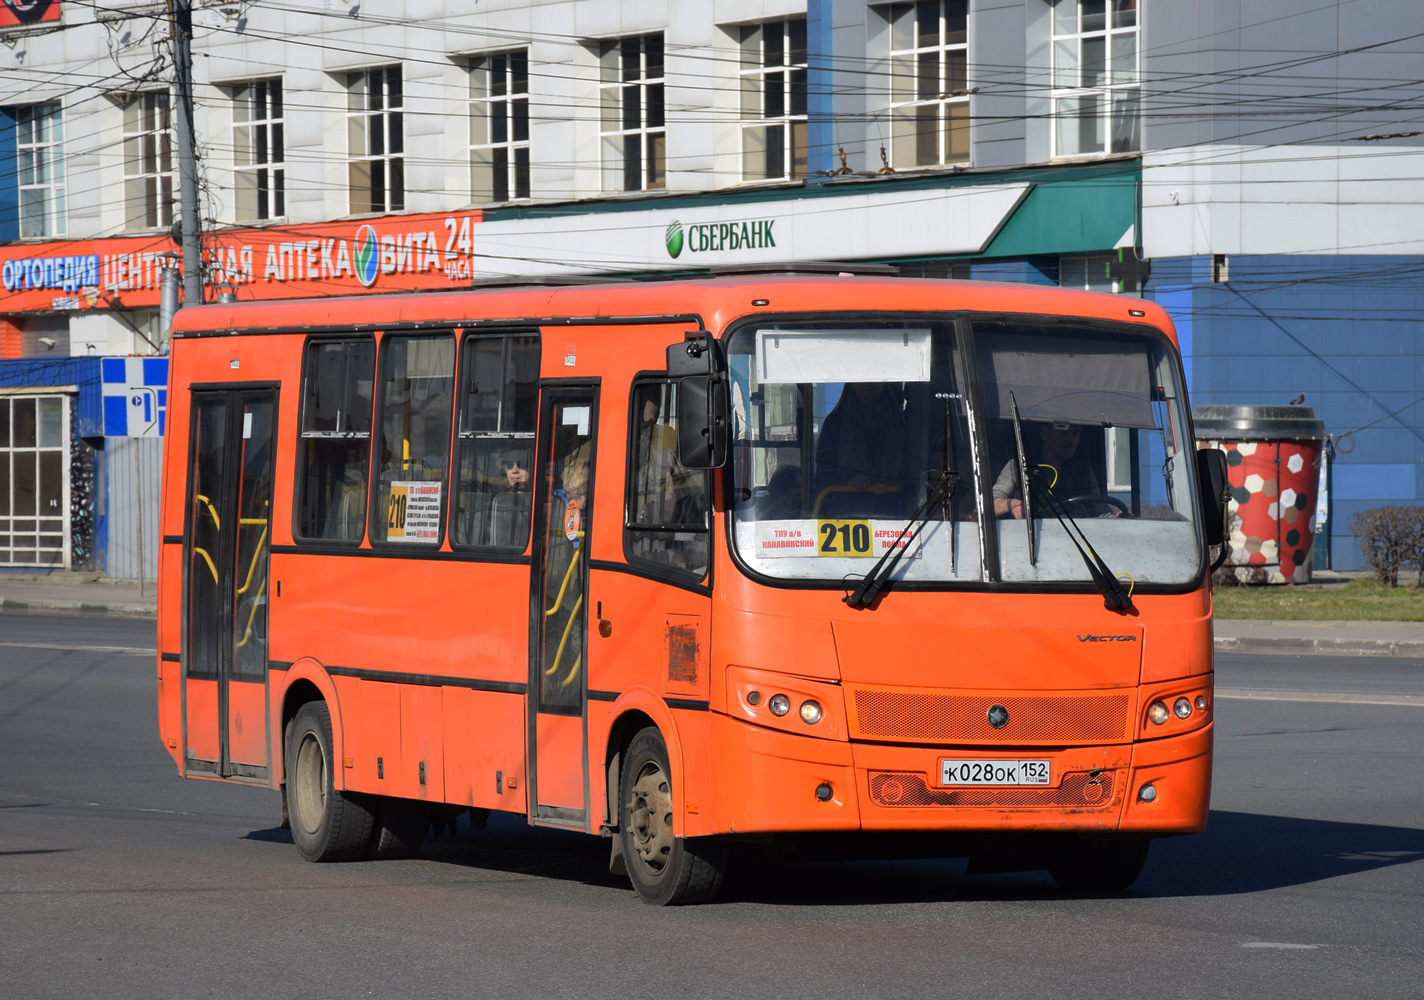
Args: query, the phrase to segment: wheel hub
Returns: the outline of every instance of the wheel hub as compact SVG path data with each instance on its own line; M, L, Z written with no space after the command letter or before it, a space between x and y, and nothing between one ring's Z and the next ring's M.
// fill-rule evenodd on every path
M319 742L312 734L307 733L298 748L295 771L295 790L296 818L307 835L314 835L318 832L325 812L326 796L326 762Z
M634 850L639 860L649 869L660 874L668 863L673 846L672 823L672 799L667 776L656 762L649 762L644 765L630 789L627 805Z

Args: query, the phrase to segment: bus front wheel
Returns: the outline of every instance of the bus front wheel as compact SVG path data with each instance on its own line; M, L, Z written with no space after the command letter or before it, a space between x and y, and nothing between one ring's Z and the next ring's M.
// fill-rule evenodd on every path
M628 746L621 769L619 827L623 855L631 884L645 902L655 905L686 905L707 902L714 898L722 885L729 856L725 845L696 838L678 838L673 835L673 789L666 744L658 729L651 727L639 731Z
M323 701L305 703L298 711L291 726L286 755L287 801L293 842L304 859L315 862L356 860L364 853L371 838L375 815L365 796L344 793L334 788L333 739L329 708Z
M1074 892L1118 892L1126 889L1138 878L1145 864L1150 844L1150 840L1077 840L1064 845L1056 853L1048 873L1061 888Z

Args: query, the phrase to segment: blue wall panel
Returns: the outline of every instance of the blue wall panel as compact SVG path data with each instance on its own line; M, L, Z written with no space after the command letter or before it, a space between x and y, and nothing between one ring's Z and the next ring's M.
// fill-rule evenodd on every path
M1347 434L1333 463L1332 563L1337 569L1359 569L1363 563L1349 530L1349 516L1360 509L1424 499L1424 283L1417 282L1424 256L1288 256L1230 257L1228 284L1213 284L1210 256L1154 260L1147 296L1158 299L1179 326L1189 328L1192 403L1284 404L1301 394L1337 440Z

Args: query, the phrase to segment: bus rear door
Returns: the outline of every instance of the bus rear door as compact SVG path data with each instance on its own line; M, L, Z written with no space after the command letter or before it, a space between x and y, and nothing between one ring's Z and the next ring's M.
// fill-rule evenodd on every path
M268 559L270 549L277 391L270 387L193 391L188 480L183 648L185 772L262 780L268 777L267 642Z
M587 742L587 625L590 611L587 598L598 397L595 385L545 384L541 405L531 584L530 682L529 686L530 816L534 822L583 828L587 820L588 781Z

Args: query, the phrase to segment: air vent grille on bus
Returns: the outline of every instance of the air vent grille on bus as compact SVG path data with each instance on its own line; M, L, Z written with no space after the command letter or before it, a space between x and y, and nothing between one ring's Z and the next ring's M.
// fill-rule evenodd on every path
M1108 770L1093 775L1083 772L1065 774L1058 788L988 787L930 788L922 774L893 772L872 773L869 782L871 799L878 805L889 807L935 807L939 806L982 807L1052 807L1105 808L1115 805L1114 794L1116 771Z
M992 696L981 692L971 695L897 691L880 689L853 689L851 739L939 743L976 743L1076 745L1120 741L1130 738L1131 728L1129 694ZM1009 722L998 730L990 725L986 714L991 705L1003 705L1009 713Z

